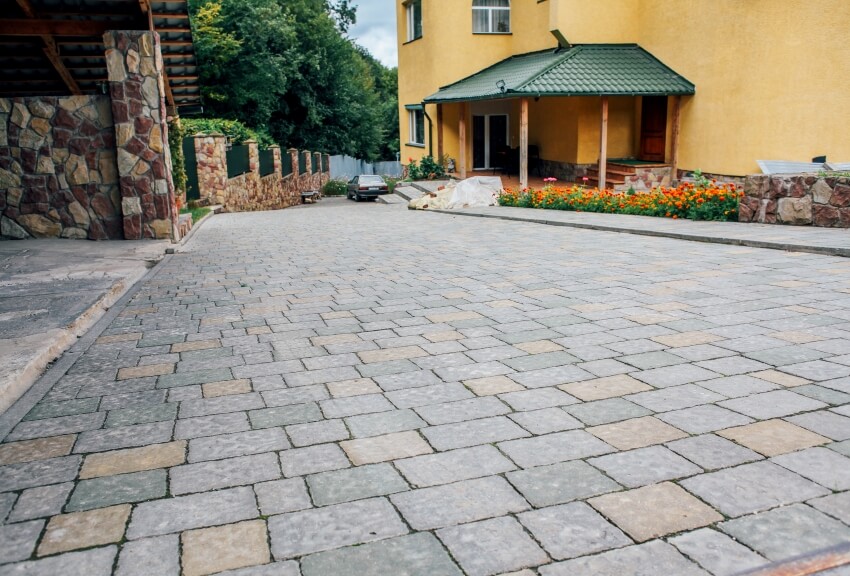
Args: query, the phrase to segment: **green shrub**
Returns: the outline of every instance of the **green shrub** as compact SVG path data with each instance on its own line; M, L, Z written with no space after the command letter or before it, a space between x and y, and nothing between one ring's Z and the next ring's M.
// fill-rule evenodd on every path
M340 179L331 179L323 186L321 191L324 196L342 196L347 194L347 181Z
M172 173L173 183L178 196L182 195L186 193L187 176L185 169L185 162L182 145L183 140L186 134L186 131L180 118L176 118L168 123L168 138L171 155Z
M234 120L230 120L218 118L192 118L190 119L181 119L184 129L187 134L207 133L219 133L229 137L232 142L237 145L242 143L247 140L252 139L256 140L261 148L265 149L276 143L264 128L256 130L248 127L241 122Z
M418 165L415 160L409 158L408 173L408 177L412 180L431 180L441 178L445 176L445 170L442 164L436 162L432 156L429 155L422 158Z

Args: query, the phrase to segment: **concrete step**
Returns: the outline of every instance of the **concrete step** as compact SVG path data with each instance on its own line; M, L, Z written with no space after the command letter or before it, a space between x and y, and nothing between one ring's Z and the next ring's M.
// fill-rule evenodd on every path
M407 200L408 201L420 198L428 191L422 189L418 187L412 186L406 184L402 186L396 186L393 193Z
M393 193L395 194L389 194L378 196L375 201L378 203L390 205L402 204L406 204L410 201L400 195Z

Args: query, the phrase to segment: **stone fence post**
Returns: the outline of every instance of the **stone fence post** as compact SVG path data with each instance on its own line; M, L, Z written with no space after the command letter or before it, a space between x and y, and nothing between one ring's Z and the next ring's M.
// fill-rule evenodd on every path
M330 172L330 155L328 154L324 154L323 157L324 162L323 165L323 172L329 176Z
M305 158L305 166L306 174L312 174L312 154L308 151L302 151L301 153Z
M226 155L226 137L221 134L198 134L193 137L196 155L199 194L201 200L205 200L210 204L223 204L226 193L228 177Z
M269 148L272 150L273 166L274 174L280 176L282 173L282 167L281 150L279 145L273 145Z
M313 172L317 172L322 173L322 154L316 151L313 155Z
M248 149L249 169L251 174L253 174L258 178L260 177L259 154L258 141L251 139L244 142Z
M291 166L291 174L293 178L297 178L299 173L298 160L298 150L294 148L288 148L287 151L289 155Z

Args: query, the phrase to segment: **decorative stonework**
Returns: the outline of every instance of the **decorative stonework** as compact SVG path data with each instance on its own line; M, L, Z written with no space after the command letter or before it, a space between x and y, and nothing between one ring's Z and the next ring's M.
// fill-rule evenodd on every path
M775 176L763 175L748 176L744 185L744 195L739 206L739 220L743 222L756 222L773 224L810 225L821 227L850 228L850 178L822 177L804 174Z
M113 122L109 98L105 96L73 96L0 99L0 236L5 238L54 237L101 240L122 238L121 203L118 185Z
M108 31L104 35L117 150L117 160L122 200L124 237L128 239L155 238L177 238L177 211L171 171L170 150L168 146L163 65L158 34L154 32L134 31Z
M219 205L224 204L228 181L226 158L226 136L217 134L209 135L198 134L194 136L194 143L196 155L198 184L200 197L203 204L212 204Z

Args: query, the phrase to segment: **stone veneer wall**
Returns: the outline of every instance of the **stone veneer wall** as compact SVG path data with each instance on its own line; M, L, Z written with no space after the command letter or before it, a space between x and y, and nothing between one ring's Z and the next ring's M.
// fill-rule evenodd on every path
M172 179L170 150L168 145L163 66L159 36L156 32L138 31L106 31L104 38L117 150L117 161L122 202L124 237L128 239L155 238L169 238L178 239L176 198Z
M98 240L123 238L123 231L115 152L112 112L108 96L0 98L0 236L8 238L55 237Z
M580 181L582 177L587 176L589 169L596 166L592 164L576 164L564 162L548 160L541 158L539 161L539 173L544 177L553 177L562 182L576 182ZM529 177L533 173L537 176L538 170L529 164Z
M220 134L212 135L199 134L194 136L194 144L196 155L196 164L199 192L202 203L207 204L224 205L225 197L227 191L228 177L226 159L226 137Z
M756 222L772 224L811 225L822 227L850 228L850 178L822 177L810 174L797 175L755 175L747 177L744 184L744 195L739 205L739 222Z
M633 167L635 168L635 173L624 178L625 184L617 187L620 188L632 188L635 190L648 190L660 186L670 186L671 182L671 166L642 166L638 165Z

